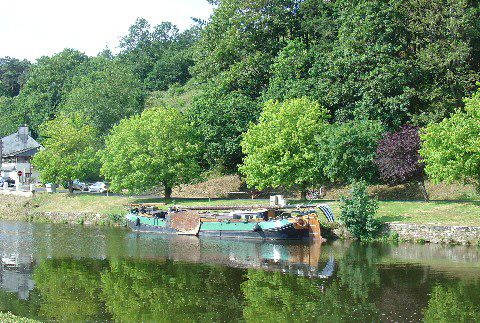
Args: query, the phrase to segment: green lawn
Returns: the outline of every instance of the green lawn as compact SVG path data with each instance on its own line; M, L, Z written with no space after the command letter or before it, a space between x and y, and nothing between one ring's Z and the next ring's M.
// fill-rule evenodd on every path
M396 222L447 225L475 225L480 226L480 201L435 201L428 203L417 201L381 201L379 205L378 218L383 222ZM53 195L39 194L31 203L35 210L41 212L83 212L109 214L121 214L126 212L125 205L130 203L163 202L163 199L135 198L119 196L79 195L57 194ZM267 205L270 201L266 199L172 199L166 207L176 204L187 206L197 205L201 206L260 205ZM325 203L330 204L336 217L340 217L340 203L336 201L316 201L313 203ZM300 201L290 201L294 204Z

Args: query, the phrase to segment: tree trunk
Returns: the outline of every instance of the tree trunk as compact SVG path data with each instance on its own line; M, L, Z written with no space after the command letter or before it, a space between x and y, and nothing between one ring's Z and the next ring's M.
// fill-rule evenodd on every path
M307 199L307 190L303 188L302 190L301 188L301 195L300 199L303 201Z
M166 199L170 199L171 197L172 191L172 187L166 186L165 185L164 192L164 198Z
M429 202L429 198L428 193L425 186L424 180L420 180L419 182L418 180L418 184L419 186L425 201L428 202Z
M73 194L74 190L73 185L73 180L68 180L68 185L69 193L72 194Z

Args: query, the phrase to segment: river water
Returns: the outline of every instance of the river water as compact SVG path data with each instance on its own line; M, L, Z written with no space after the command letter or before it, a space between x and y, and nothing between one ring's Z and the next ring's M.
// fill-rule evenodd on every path
M209 239L140 233L134 233L122 228L89 227L0 221L0 251L2 258L0 273L0 311L9 311L19 316L43 320L76 321L228 321L271 322L310 321L314 322L361 321L428 321L469 322L480 321L480 247L407 244L362 244L338 241L330 244L302 243L281 243Z

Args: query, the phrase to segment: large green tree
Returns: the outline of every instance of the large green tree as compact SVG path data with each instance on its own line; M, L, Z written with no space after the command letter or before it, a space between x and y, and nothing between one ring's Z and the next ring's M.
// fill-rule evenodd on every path
M97 178L100 166L97 154L101 144L100 136L96 129L90 124L86 122L85 116L79 113L74 113L69 115L62 114L54 119L43 124L40 129L40 133L43 139L42 142L43 148L35 156L32 163L39 172L42 182L48 182L57 183L61 181L68 181L70 193L73 189L72 181L77 179Z
M477 91L472 97L465 100L465 110L459 110L450 117L445 119L438 123L431 123L426 127L421 135L422 143L420 154L426 166L425 170L430 179L436 182L445 181L449 183L456 181L463 181L475 184L480 190L480 91Z
M178 110L171 108L159 108L146 109L141 115L136 115L121 121L118 125L114 126L111 132L106 139L106 146L102 154L102 174L110 181L112 190L119 191L126 189L137 192L142 192L160 185L164 187L165 193L165 198L170 198L173 187L183 183L187 183L198 176L201 170L198 161L201 151L201 146L192 127Z
M323 171L330 181L340 183L350 183L356 180L364 180L368 182L374 181L377 177L377 169L374 163L378 141L381 137L384 129L380 122L365 120L344 122L330 125L327 131L316 137L317 142L316 151L318 155L318 160Z
M129 28L129 32L121 40L120 45L121 51L119 58L124 62L130 65L135 73L149 90L167 90L170 85L177 84L184 85L190 78L189 68L193 65L192 51L192 47L198 38L200 28L197 24L182 32L179 31L178 27L169 22L164 22L153 27L143 18L138 18L134 24Z
M16 115L20 123L28 123L32 129L34 133L38 133L39 126L46 121L53 119L58 111L58 107L64 99L71 89L70 82L72 78L76 75L78 66L88 59L86 55L78 51L71 49L66 49L50 57L45 56L38 59L36 63L30 69L27 80L19 96L15 99Z
M2 116L2 120L0 123L0 137L6 136L16 131L21 124L21 121L18 120L18 117L16 107L14 103L14 99L7 97L0 97L0 115Z
M259 109L256 102L249 97L239 92L224 92L215 90L210 86L196 96L187 111L188 118L192 121L194 125L198 130L202 139L205 143L205 158L210 168L218 167L227 172L236 171L237 165L241 163L242 157L242 153L240 143L243 133L248 129L249 123L257 120L259 113Z
M317 149L315 138L323 134L328 126L328 112L316 102L304 98L288 100L282 103L275 101L270 101L266 103L257 124L252 124L246 133L242 142L242 146L245 157L243 163L239 168L240 172L245 175L248 185L259 189L283 187L291 188L296 187L300 188L302 200L306 198L306 188L318 184L323 184L325 180L323 170L318 158Z
M234 0L224 0L220 1L214 1L217 5L210 20L202 31L200 40L196 43L194 56L195 64L192 69L194 77L201 81L213 80L223 91L238 91L254 98L259 96L262 90L266 88L270 72L270 65L280 49L284 47L287 40L302 35L301 28L301 19L299 11L299 6L302 1L296 0L278 0L268 1L250 0L246 1Z
M142 83L138 78L131 70L130 66L125 64L117 59L111 59L100 56L90 59L79 67L79 73L72 78L71 82L71 90L65 95L59 110L66 113L81 112L90 119L93 125L101 132L106 133L113 125L118 123L123 118L139 113L143 110L145 96Z
M0 96L14 97L18 95L26 79L28 71L31 65L29 61L25 60L21 60L9 57L0 58Z

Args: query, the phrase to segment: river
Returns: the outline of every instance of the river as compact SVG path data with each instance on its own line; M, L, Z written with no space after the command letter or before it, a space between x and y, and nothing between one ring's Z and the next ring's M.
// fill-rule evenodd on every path
M9 311L16 315L41 320L78 321L223 321L276 322L295 321L330 322L360 320L365 321L480 321L480 251L479 247L408 244L363 244L341 241L321 245L317 243L282 243L210 239L180 236L163 236L155 234L135 233L123 228L91 227L0 221L0 245L2 260L0 271L0 311Z

